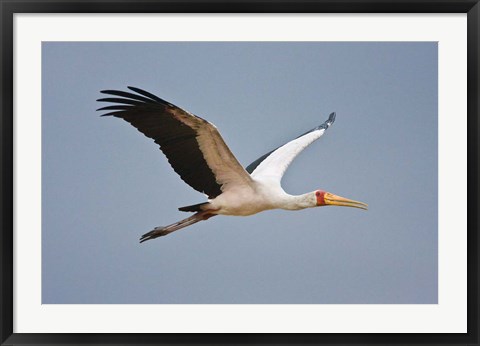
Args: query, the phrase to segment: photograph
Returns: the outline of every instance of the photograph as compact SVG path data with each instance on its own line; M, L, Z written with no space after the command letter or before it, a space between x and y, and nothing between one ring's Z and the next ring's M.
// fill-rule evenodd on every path
M438 42L434 41L147 41L43 41L41 45L41 304L438 304L438 147Z

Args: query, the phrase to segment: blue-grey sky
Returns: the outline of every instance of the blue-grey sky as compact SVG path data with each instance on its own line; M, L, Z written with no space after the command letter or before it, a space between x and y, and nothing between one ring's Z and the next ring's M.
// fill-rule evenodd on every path
M42 46L42 303L281 303L335 304L382 303L437 303L437 44L432 42L361 43L293 42L145 43L123 42L44 42ZM244 167L259 156L323 122L333 110L338 114L334 125L295 160L285 174L282 185L291 195L321 189L370 204L368 211L337 207L314 208L295 212L274 210L247 217L217 217L140 245L139 236L157 226L169 224L189 215L178 211L178 207L205 201L205 197L184 183L171 168L156 144L120 119L98 116L100 89L126 89L127 84L145 89L214 123Z

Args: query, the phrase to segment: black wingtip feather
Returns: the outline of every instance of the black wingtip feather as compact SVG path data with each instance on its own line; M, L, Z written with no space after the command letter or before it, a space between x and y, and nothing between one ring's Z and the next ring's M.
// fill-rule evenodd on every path
M106 110L127 110L131 108L131 106L127 105L111 105L113 106L108 106L97 109L97 111Z
M107 94L113 94L117 92L116 90L104 89L106 90L101 90L100 93Z
M124 97L125 99L115 99L108 98L96 100L102 102L112 102L132 104L137 104L133 101L139 101L147 103L157 103L171 107L177 107L169 102L151 93L139 88L131 86L127 86L128 89L134 92L134 93L116 90L101 90L100 92L104 94Z
M142 89L136 87L128 86L127 88L139 94L149 98L156 101L161 102L166 102L155 95Z
M332 112L329 116L329 117L327 121L328 123L329 121L330 125L334 123L336 117L336 113L334 112Z
M124 111L114 111L116 112L111 112L104 114L100 115L103 117L104 116L117 116L121 117L124 113Z
M149 98L154 101L170 106L174 106L172 104L157 96L153 94L142 89L136 87L128 86L127 88L145 97Z
M129 101L134 100L142 102L149 103L156 102L150 98L145 97L143 96L128 92L117 90L103 90L99 92L109 95L119 96L125 98L124 100L126 101L131 100ZM119 101L114 101L117 102Z
M141 105L142 103L141 101L125 98L116 98L109 97L105 98L101 98L96 100L98 102L104 102L115 103L133 105Z
M325 130L334 123L336 117L336 113L334 112L332 112L329 116L327 120L315 129L325 129Z

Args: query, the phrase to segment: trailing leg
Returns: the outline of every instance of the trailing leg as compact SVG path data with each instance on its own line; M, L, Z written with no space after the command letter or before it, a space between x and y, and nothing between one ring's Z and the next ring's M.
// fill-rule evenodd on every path
M159 237L164 236L175 231L191 225L200 221L206 220L211 217L217 215L207 211L201 211L185 219L181 220L177 222L164 227L160 226L155 228L151 231L143 235L140 239L140 243L152 239Z

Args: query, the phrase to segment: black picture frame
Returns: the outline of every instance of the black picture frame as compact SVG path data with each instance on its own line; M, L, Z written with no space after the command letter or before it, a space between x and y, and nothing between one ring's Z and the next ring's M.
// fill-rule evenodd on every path
M0 0L2 34L1 51L1 149L0 169L2 198L0 212L3 230L0 234L1 252L1 306L0 340L2 345L56 345L60 344L71 345L104 345L111 344L120 345L215 344L355 344L359 345L374 344L421 344L478 345L479 312L478 221L478 187L479 109L480 81L479 56L479 29L480 5L478 0L393 0L300 0L204 1L174 1L148 0L100 1L34 0L26 1ZM468 89L468 211L468 297L468 332L464 334L433 334L429 333L419 334L406 333L402 334L313 334L123 334L94 333L88 334L68 334L60 333L31 334L13 333L13 300L14 296L13 283L13 183L14 179L13 164L13 63L13 17L15 13L158 13L378 13L467 13L468 71L467 85Z

